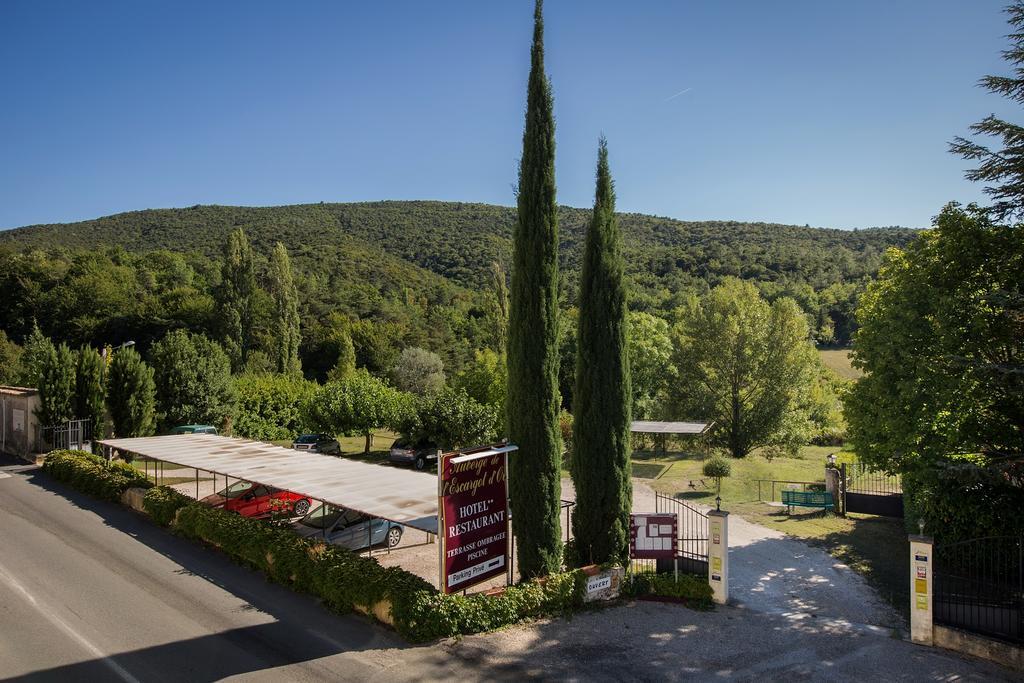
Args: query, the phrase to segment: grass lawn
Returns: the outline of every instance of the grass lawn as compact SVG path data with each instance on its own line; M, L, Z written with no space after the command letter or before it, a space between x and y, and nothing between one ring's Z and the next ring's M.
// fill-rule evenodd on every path
M796 458L782 457L769 460L755 453L743 459L729 459L733 473L722 481L722 508L751 522L776 529L820 547L864 576L880 595L905 615L908 611L907 540L902 520L866 515L850 514L847 518L815 511L787 513L785 508L768 504L772 497L771 482L762 481L759 500L757 479L823 482L826 456L838 448L806 446ZM700 453L658 453L634 452L634 476L643 480L658 492L713 507L716 489L713 480L703 477ZM774 497L778 500L782 485L776 484ZM852 455L845 453L838 456L840 461Z
M364 456L365 444L365 437L361 435L345 437L345 436L338 437L341 453L346 458L365 462L378 463L385 462L392 444L399 437L397 433L382 430L374 432L370 453ZM271 442L289 449L292 443L289 439Z
M857 379L863 376L863 371L853 367L850 362L850 353L848 349L819 349L818 352L821 359L825 365L833 370L841 377L848 379Z

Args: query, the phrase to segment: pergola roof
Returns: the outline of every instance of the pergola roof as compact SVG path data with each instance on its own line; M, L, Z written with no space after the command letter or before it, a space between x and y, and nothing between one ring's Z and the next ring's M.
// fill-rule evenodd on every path
M437 525L438 486L436 477L408 470L357 462L337 457L294 450L261 442L210 434L184 434L176 435L103 440L99 444L133 455L201 470L297 493L336 506L343 507L436 534Z
M712 423L692 422L654 421L634 421L631 425L631 431L639 433L670 434L691 434L698 435L703 434L708 430Z

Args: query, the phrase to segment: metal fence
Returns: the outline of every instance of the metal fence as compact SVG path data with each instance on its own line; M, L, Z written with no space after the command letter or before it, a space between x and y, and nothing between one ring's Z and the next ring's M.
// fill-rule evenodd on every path
M854 461L841 464L845 479L845 490L849 493L857 493L877 495L889 495L902 494L902 484L900 475L891 475L870 469L868 465L859 461Z
M71 420L61 424L39 427L39 433L36 438L47 450L54 449L74 449L83 450L91 443L92 435L91 419L81 419L79 420Z
M1024 644L1024 538L1007 536L978 538L936 547L933 583L933 606L935 623L959 628L1017 644Z
M901 475L892 475L870 469L868 465L859 461L854 461L840 464L840 483L842 491L842 513L852 512L902 518L904 513Z
M663 572L672 572L677 569L681 572L706 576L708 564L708 543L709 535L707 514L679 499L656 493L655 502L655 513L675 513L678 519L675 560L631 560L631 571L636 572L652 571Z

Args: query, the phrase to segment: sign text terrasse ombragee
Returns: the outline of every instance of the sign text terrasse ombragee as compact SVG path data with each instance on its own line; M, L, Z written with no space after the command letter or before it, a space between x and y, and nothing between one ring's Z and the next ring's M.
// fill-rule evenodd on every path
M441 549L441 584L445 593L463 590L506 572L508 567L509 525L507 486L507 452L494 453L490 446L477 449L442 454L439 464L440 523ZM464 460L475 452L492 454Z

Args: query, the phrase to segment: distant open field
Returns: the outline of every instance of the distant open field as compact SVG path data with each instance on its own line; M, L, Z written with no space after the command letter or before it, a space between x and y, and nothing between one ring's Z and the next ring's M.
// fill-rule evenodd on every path
M859 379L863 374L859 369L853 367L850 362L850 351L847 349L819 349L818 352L821 359L825 365L835 371L839 376L849 379Z

